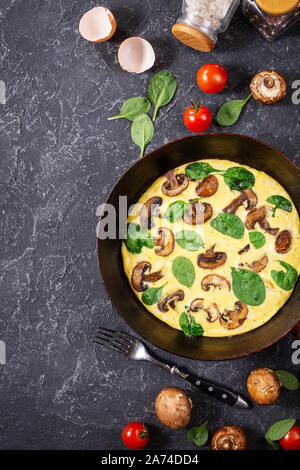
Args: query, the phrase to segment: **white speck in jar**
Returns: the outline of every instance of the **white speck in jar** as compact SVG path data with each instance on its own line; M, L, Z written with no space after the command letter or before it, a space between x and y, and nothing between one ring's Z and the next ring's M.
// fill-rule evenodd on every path
M219 28L223 19L227 14L234 0L186 0L186 10L192 21L196 21L200 23L205 24L209 23L211 27L215 30Z

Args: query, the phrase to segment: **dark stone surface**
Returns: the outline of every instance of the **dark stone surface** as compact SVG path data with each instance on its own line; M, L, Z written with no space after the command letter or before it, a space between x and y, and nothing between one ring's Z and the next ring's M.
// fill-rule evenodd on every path
M155 136L148 151L188 133L182 122L182 112L191 97L202 99L214 112L227 97L247 97L249 80L259 69L276 68L286 76L289 84L300 78L299 61L299 23L277 42L267 43L238 11L227 33L219 37L218 47L212 54L206 55L183 46L172 37L170 29L180 12L180 0L131 0L127 2L112 0L105 2L117 16L118 30L111 42L94 45L80 38L77 26L81 15L96 3L90 0L0 0L0 77L7 85L7 103L0 106L1 262L1 300L0 339L6 342L8 364L0 366L0 448L5 449L21 448L74 449L123 449L120 437L122 427L130 420L143 420L151 427L151 448L162 449L195 448L185 437L186 431L167 431L156 420L153 404L156 395L164 386L183 386L190 394L195 404L192 425L208 420L211 433L224 424L242 425L246 430L250 448L265 448L264 431L274 421L299 414L299 392L283 392L279 402L271 408L255 406L252 411L238 411L211 400L180 380L150 365L132 362L94 346L90 341L98 324L128 329L112 306L100 281L95 250L96 207L105 200L116 179L138 158L138 149L130 140L129 123L124 121L107 122L106 117L116 113L125 98L145 93L149 78L157 71L168 67L176 76L180 84L175 99L159 112ZM299 128L299 106L292 105L291 92L283 103L273 108L260 106L252 100L248 105L242 119L229 130L258 138L275 146L296 162L300 163ZM177 362L195 372L245 391L246 376L254 367L267 366L298 371L291 361L293 336L289 335L269 349L247 358L219 363L201 363L178 358ZM121 40L131 35L140 35L151 41L157 55L156 65L151 71L137 76L122 71L117 63L116 52ZM196 70L206 61L217 61L226 66L230 77L229 89L218 96L202 96L195 82ZM214 123L210 131L225 131ZM161 352L162 359L172 359L167 353Z

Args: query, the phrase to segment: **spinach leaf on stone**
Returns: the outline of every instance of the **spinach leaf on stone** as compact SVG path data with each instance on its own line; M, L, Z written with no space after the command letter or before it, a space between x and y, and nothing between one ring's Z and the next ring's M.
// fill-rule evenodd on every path
M150 81L148 88L148 95L155 108L153 117L153 121L155 121L158 109L163 106L167 105L172 99L176 91L177 86L177 82L174 76L171 72L165 70L157 73L158 74L154 75Z
M292 391L297 390L299 387L299 382L296 376L289 372L285 370L275 370L275 372L282 386L286 389Z
M208 439L208 431L207 429L208 421L203 422L200 426L196 426L190 429L187 434L187 439L189 440L193 440L196 445L200 447L201 446L203 446L207 443Z
M265 435L265 437L268 443L275 449L277 449L277 448L274 442L279 440L286 435L291 428L292 428L296 421L296 420L292 418L293 419L285 419L277 422L271 426L268 430Z
M251 93L248 97L243 100L231 100L223 104L220 108L217 115L217 121L219 125L224 126L230 126L236 123L240 115L243 108L252 96Z
M146 114L149 112L151 104L148 98L144 97L135 97L127 99L122 106L119 114L115 116L107 118L108 120L112 120L120 118L125 118L131 121L136 117L142 114Z
M154 127L152 122L150 118L147 114L142 114L134 118L131 128L131 134L132 140L135 144L139 146L141 150L140 157L143 156L146 145L152 140L154 133Z

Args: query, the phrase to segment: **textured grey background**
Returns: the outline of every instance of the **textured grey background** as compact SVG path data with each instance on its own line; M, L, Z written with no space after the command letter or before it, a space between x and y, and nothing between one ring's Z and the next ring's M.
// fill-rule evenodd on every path
M227 33L219 38L218 47L211 55L202 54L183 46L172 37L170 29L180 12L180 0L108 0L104 3L115 13L118 24L117 34L107 43L94 45L80 38L77 27L81 14L98 3L88 0L0 0L0 79L7 84L7 104L0 105L1 263L1 298L0 337L7 344L7 364L0 366L0 448L61 449L122 449L121 429L129 420L143 420L151 426L151 448L162 449L195 448L185 437L186 431L167 431L155 419L153 403L156 395L164 386L185 386L195 403L192 425L208 420L211 433L223 424L242 425L246 430L250 448L265 448L264 430L276 420L293 416L300 418L299 392L283 393L279 402L271 408L257 406L250 412L237 411L212 400L164 372L149 365L131 362L95 347L90 341L99 323L129 330L112 306L100 281L95 252L96 207L103 202L117 179L138 157L138 149L130 140L129 123L124 121L107 122L106 117L116 113L125 98L145 93L149 78L158 71L166 67L175 74L180 86L173 102L159 112L155 136L148 151L188 133L182 122L182 113L190 98L203 99L213 112L226 98L247 96L249 79L260 69L273 67L286 75L289 85L299 77L299 23L277 42L267 43L238 11ZM299 136L299 106L292 105L290 95L283 103L273 108L260 106L254 101L249 103L242 119L232 128L234 132L256 137L275 146L296 162L300 163ZM245 391L245 381L249 371L261 365L299 371L291 362L293 336L289 335L266 351L233 362L207 363L178 359L178 363L195 372ZM156 66L150 71L138 76L121 71L116 59L116 51L122 39L138 34L151 41L157 56ZM202 96L195 82L196 70L206 61L218 61L229 70L229 89L218 96ZM211 131L224 131L213 123ZM172 358L162 351L161 358Z

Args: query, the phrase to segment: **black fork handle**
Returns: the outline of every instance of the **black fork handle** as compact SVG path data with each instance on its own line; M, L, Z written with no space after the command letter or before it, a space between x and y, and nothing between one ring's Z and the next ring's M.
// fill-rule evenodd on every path
M251 408L251 404L246 398L227 387L214 382L212 382L206 379L200 378L196 376L188 373L185 379L195 386L200 390L214 398L233 407L243 409L247 409Z
M173 375L177 375L186 380L195 386L200 390L212 397L226 404L236 408L243 409L250 409L252 405L251 406L251 402L241 395L226 386L216 383L189 373L179 370L176 365L170 365L161 361L151 356L146 359L171 373Z

